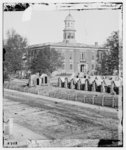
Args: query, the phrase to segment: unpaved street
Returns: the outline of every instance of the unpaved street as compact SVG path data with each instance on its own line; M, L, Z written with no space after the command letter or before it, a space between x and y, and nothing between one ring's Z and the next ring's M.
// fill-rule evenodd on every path
M81 141L80 145L84 147L82 140L103 139L118 139L118 117L117 115L118 111L115 111L112 107L113 111L103 111L101 107L94 108L86 107L81 107L58 102L56 102L45 100L41 98L36 98L31 96L27 96L22 94L18 94L18 97L15 93L11 94L8 91L4 92L4 99L3 103L4 107L4 120L6 120L11 117L14 118L14 123L15 123L30 130L36 134L40 135L40 138L43 137L46 139L52 140L56 140L60 139L62 140L67 139L71 139L75 140L76 139ZM79 145L75 143L74 142L73 146ZM65 142L63 146L67 146L65 145ZM97 145L93 145L91 146L95 146Z

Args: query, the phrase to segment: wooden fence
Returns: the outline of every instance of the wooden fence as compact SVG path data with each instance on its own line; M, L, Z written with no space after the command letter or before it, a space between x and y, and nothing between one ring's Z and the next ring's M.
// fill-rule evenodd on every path
M118 104L119 98L116 96L109 96L101 95L103 96L99 95L98 96L94 95L91 95L77 94L78 93L74 94L70 94L59 92L50 92L49 95L50 97L62 99L74 101L78 101L79 102L91 104L96 105L110 107L114 108L118 108Z

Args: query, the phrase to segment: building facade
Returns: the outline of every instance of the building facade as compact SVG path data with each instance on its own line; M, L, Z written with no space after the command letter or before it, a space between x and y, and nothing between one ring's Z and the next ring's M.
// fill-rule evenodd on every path
M76 31L74 26L75 22L71 14L68 14L64 21L65 23L65 27L63 31L63 40L62 42L54 43L48 43L37 45L32 45L27 47L27 52L29 57L32 58L35 56L38 51L43 49L43 48L47 47L50 49L54 49L59 52L61 53L64 58L64 67L62 68L65 73L69 73L69 74L82 72L86 74L88 73L90 74L94 74L99 61L102 59L103 53L107 53L108 51L108 49L103 47L98 46L97 42L93 45L88 45L81 43L77 43L75 37L75 35Z

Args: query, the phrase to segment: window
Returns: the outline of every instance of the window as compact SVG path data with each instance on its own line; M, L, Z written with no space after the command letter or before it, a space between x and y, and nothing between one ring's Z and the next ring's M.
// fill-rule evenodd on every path
M81 60L85 60L85 52L82 52L81 55Z
M92 64L92 69L94 69L94 64Z
M92 60L94 60L94 55L92 55Z
M82 61L84 58L84 53L82 53Z
M65 69L65 63L62 64L62 69Z
M70 60L72 60L72 52L70 52L69 57Z
M66 44L67 43L70 41L66 40Z
M100 50L99 52L99 60L101 61L103 58L102 52Z
M103 58L103 54L101 52L101 61Z
M72 64L70 64L70 70L74 69L73 68Z
M75 38L73 37L75 36L71 35L71 39Z
M72 32L70 35L70 36L72 40Z
M66 34L64 34L64 39L66 39Z

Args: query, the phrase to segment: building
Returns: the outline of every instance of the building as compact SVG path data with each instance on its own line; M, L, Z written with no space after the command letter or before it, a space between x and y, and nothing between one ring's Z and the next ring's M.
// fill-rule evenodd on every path
M48 43L37 45L32 45L27 47L27 52L31 59L32 58L33 58L36 53L40 50L41 50L45 47L47 47L51 49L54 49L60 52L64 57L64 65L63 69L65 73L69 73L71 74L73 73L84 72L86 75L87 73L94 74L96 70L97 62L98 62L102 59L103 53L105 53L109 50L106 48L98 46L98 45L97 41L94 45L88 45L81 43L77 43L76 40L75 36L76 32L75 27L74 28L75 21L70 13L69 13L65 19L64 21L65 23L65 27L63 31L63 40L62 42L54 43Z

